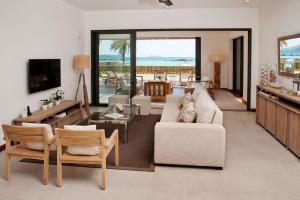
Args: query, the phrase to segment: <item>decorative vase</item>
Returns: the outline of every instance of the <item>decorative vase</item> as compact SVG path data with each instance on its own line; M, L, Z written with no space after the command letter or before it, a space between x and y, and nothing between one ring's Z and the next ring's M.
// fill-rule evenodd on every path
M61 100L57 100L53 103L56 105L60 105L61 104Z
M48 106L49 105L43 105L41 106L42 110L47 110Z
M262 68L261 71L260 79L261 78L260 84L263 86L267 86L269 81L269 77L268 74L269 74L267 69L266 68Z
M53 102L52 102L48 104L48 108L52 108L53 106Z

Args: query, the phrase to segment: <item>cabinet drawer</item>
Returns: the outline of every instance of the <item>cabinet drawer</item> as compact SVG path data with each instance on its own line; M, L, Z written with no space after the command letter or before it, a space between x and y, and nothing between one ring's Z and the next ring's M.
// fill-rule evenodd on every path
M296 113L292 112L289 112L288 119L289 117L288 128L288 148L293 152L299 157L300 157L300 115Z
M262 126L265 127L266 117L266 99L258 95L257 96L257 123L258 123Z
M276 108L276 122L275 133L275 137L284 144L286 145L287 143L287 124L288 110L285 108L279 105L277 105Z
M275 128L276 120L275 122L276 118L276 104L268 100L266 102L266 115L265 126L266 124L265 128L274 136L275 136Z
M69 124L73 124L78 121L81 120L81 112L79 109L79 111L72 114L68 117L69 119Z

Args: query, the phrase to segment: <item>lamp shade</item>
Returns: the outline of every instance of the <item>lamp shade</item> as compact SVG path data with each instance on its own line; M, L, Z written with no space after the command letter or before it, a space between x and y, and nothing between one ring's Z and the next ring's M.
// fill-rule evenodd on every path
M74 58L73 64L73 68L76 69L89 69L91 66L90 56L88 55L76 55Z
M209 61L216 63L220 63L224 61L225 60L225 56L223 55L212 55L210 56L209 57Z

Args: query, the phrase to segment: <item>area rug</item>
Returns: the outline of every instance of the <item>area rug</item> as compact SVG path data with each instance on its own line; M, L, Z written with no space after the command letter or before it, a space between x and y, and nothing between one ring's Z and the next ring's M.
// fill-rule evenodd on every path
M153 157L154 155L154 129L155 125L160 119L161 115L151 115L147 116L142 116L139 121L136 117L128 126L128 143L124 144L120 138L119 146L120 166L115 168L114 163L114 149L110 154L107 159L107 168L124 170L143 171L153 172L155 168ZM51 152L49 162L51 164L56 165L56 152ZM76 166L83 167L88 167L99 168L99 165L92 165L70 164L63 164L66 165ZM27 159L22 159L21 162L43 163L37 160ZM111 129L106 132L111 132ZM119 137L122 138L122 136Z

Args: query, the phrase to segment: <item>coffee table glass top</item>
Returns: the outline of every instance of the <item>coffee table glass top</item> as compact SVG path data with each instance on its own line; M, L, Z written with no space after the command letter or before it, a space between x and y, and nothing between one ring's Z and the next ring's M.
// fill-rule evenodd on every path
M138 110L138 106L133 104L132 105L126 104L124 106L123 104L124 111L121 113L120 114L124 115L124 117L116 119L106 118L105 115L108 114L115 113L119 113L117 110L115 105L108 106L103 112L95 112L91 115L90 120L93 121L104 121L102 120L109 121L127 121L127 122L131 121L134 117Z

